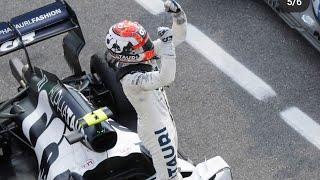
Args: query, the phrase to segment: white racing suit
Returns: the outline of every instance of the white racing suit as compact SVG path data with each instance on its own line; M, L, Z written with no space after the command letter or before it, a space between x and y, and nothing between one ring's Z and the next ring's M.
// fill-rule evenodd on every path
M178 15L173 15L172 35L172 41L164 43L162 37L154 42L155 50L161 61L161 66L159 71L144 72L137 72L125 75L120 81L122 85L125 94L137 112L138 118L138 134L143 144L152 156L153 162L156 172L156 178L160 180L175 179L181 179L181 176L177 168L177 150L178 146L177 133L170 111L165 93L161 87L167 86L173 82L175 78L176 67L175 54L175 46L176 46L185 40L187 25L186 17L183 11Z

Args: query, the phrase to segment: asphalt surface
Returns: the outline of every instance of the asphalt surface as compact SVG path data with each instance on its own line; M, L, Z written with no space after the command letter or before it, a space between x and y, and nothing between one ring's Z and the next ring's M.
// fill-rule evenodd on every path
M262 0L203 0L199 1L183 0L180 1L188 16L188 20L241 63L270 85L276 91L277 96L265 102L259 101L250 95L185 42L177 48L177 72L175 82L167 91L172 110L178 130L179 144L181 150L197 163L217 155L222 156L232 168L234 179L320 179L320 151L291 128L280 118L279 112L290 106L297 106L319 123L320 85L320 54L304 39L296 32L288 27ZM70 1L71 5L77 14L87 43L81 55L81 63L85 69L89 71L89 57L98 50L105 49L104 42L104 36L110 26L120 20L127 19L139 21L150 33L152 37L156 39L156 27L165 25L169 27L171 18L165 14L153 16L134 1L119 0L97 1ZM32 62L36 65L64 77L70 73L64 60L61 44L62 36L29 47ZM17 1L1 0L0 21L6 21L13 17L46 4L51 1ZM23 57L21 53L15 53L1 58L0 67L0 99L3 100L15 94L17 85L10 73L8 59L14 56Z

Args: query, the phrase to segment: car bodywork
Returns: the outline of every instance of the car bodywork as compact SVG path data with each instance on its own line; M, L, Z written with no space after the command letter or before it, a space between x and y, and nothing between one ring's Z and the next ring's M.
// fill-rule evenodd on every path
M279 6L279 0L263 0L292 28L296 30L305 38L319 51L320 51L320 29L318 11L319 13L319 0L310 0L310 2L307 9L301 12L286 12L282 10Z

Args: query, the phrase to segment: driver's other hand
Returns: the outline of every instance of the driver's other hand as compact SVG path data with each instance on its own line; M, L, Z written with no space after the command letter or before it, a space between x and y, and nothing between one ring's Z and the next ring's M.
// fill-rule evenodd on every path
M173 32L172 29L171 29L167 27L158 27L158 36L160 40L164 43L171 43L172 41L173 36Z
M158 35L161 42L159 50L161 52L156 52L161 56L168 56L175 57L175 48L173 44L173 33L172 29L171 29L167 27L159 27L158 30Z

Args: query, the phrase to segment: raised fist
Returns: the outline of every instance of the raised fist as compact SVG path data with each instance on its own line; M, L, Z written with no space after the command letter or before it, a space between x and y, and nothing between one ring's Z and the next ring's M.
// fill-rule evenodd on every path
M168 0L164 3L165 9L166 11L170 13L180 13L181 11L181 6L174 0Z
M173 15L174 18L177 23L178 24L182 24L186 22L186 17L184 12L180 5L174 0L167 0L164 4L165 10Z

